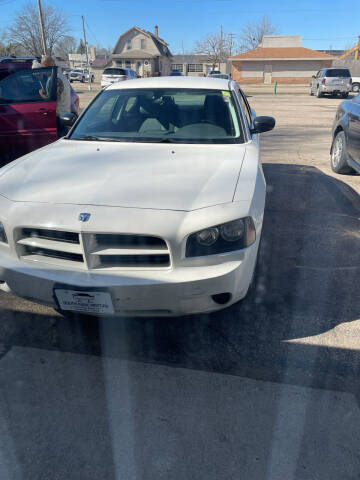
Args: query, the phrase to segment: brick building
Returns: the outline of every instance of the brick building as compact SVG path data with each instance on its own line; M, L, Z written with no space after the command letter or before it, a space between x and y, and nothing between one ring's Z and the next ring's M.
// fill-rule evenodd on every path
M309 83L313 74L322 68L331 66L335 57L318 51L302 47L302 41L301 36L264 36L263 41L257 48L238 55L234 56L229 59L232 64L232 79L242 84L264 83L269 84L276 81L279 83L293 83L300 84Z

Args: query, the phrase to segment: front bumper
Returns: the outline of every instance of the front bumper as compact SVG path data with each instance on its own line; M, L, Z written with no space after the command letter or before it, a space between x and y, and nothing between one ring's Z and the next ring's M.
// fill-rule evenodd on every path
M3 258L0 270L0 289L19 296L51 307L58 308L54 292L55 288L105 291L110 293L116 315L147 316L155 315L162 316L174 316L214 311L228 306L242 299L246 294L252 279L256 262L259 239L253 245L243 250L225 255L227 261L220 264L179 268L163 271L130 271L114 274L95 273L87 271L81 272L37 268L23 261ZM211 296L228 292L230 296L228 303L222 305L215 302Z

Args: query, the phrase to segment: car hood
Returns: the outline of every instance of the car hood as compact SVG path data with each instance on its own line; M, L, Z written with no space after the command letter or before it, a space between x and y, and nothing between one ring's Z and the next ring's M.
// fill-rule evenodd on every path
M244 144L222 145L210 145L135 143L115 143L67 140L63 139L23 157L0 170L0 194L14 201L72 204L83 205L99 205L189 211L232 201L240 173L246 148Z

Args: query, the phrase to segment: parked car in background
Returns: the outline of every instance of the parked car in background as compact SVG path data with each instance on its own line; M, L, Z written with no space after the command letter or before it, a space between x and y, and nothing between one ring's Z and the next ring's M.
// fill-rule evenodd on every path
M220 70L212 70L208 72L207 77L210 77L215 74L221 74Z
M350 72L348 68L338 67L333 67L329 68L325 68L321 70L315 75L313 75L309 90L309 95L315 95L319 98L326 94L340 94L343 98L347 97L352 88L352 80Z
M89 81L89 70L87 69L74 69L72 70L71 70L68 76L69 80L72 84L73 81L79 81L83 83ZM94 73L90 71L90 81L93 82L94 80Z
M356 93L360 91L360 77L352 77L352 92L356 92Z
M350 100L345 100L338 108L333 126L333 139L331 149L331 167L334 172L344 174L356 172L360 173L360 94Z
M262 229L266 190L261 164L258 133L273 129L275 122L271 117L255 117L237 83L219 79L168 77L141 79L136 82L119 82L100 93L85 111L67 137L25 158L21 162L0 171L0 209L2 213L0 227L0 247L1 289L55 308L65 313L78 312L99 315L174 316L219 310L245 298L253 277Z
M31 68L33 60L39 61L40 59L36 57L22 57L8 56L6 57L0 57L0 80L4 78L10 74L22 69L27 68Z
M230 80L230 78L231 78L229 74L214 73L209 76L212 78L218 78Z
M178 70L172 70L170 74L170 76L182 76L182 73Z
M50 143L58 139L56 119L56 83L57 67L35 69L27 68L12 73L0 81L0 159L1 165ZM74 92L72 96L72 106L74 114L78 112L79 102L78 95ZM43 98L39 92L40 88L48 92L48 98Z
M112 84L123 81L128 80L137 79L138 77L135 71L131 69L127 68L113 67L109 67L104 70L102 75L101 84L101 88L105 88Z

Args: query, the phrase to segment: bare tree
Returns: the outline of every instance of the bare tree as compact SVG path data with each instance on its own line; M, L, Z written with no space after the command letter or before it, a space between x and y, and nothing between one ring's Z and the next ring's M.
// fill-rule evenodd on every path
M228 36L224 35L216 34L210 34L201 40L196 42L195 45L194 51L196 54L207 55L208 62L212 64L213 69L218 65L226 60L229 55L229 45Z
M60 57L64 59L68 59L68 55L75 52L76 48L76 41L74 37L70 36L63 36L56 45L55 50L55 54Z
M270 18L266 16L264 16L256 22L252 23L249 23L243 28L239 37L239 51L245 51L251 49L257 48L262 41L264 35L272 35L277 33L278 29L272 22Z
M21 47L28 55L40 56L43 52L42 48L40 24L37 10L35 4L28 4L16 14L15 18L7 33L8 41ZM43 12L44 25L48 54L52 55L56 47L63 38L68 35L69 29L66 16L60 11L51 5L45 3L42 8Z

